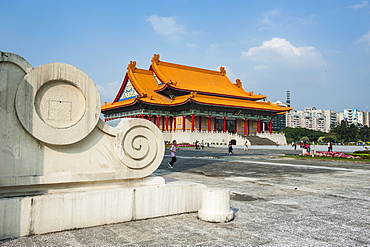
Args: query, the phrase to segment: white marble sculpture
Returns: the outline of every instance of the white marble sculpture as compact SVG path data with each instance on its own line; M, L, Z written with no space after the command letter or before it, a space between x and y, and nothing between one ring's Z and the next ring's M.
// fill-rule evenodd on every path
M197 211L200 207L201 193L203 185L178 181L166 184L163 178L150 176L162 162L165 150L163 137L159 129L152 122L142 119L124 119L115 127L110 127L100 119L100 97L97 88L89 76L74 66L62 63L50 63L34 68L24 59L16 54L1 52L0 57L0 200L0 239L71 229L193 211Z

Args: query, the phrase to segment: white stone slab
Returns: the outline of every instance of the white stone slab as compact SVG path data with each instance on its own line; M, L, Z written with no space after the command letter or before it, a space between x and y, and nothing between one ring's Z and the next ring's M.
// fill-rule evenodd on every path
M66 192L24 197L10 198L4 198L0 199L0 239L11 238L35 234L41 234L69 229L89 227L106 224L115 223L181 213L195 212L200 209L201 201L201 192L206 186L194 183L182 183L174 182L174 183L152 186L130 187L107 189L100 189L85 191Z

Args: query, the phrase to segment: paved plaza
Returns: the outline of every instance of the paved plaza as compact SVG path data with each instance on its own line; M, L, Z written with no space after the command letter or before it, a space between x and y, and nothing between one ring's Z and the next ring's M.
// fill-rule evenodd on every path
M248 151L243 151L242 147L235 147L233 156L227 153L227 147L220 146L197 150L190 148L183 148L178 151L178 160L173 169L167 168L167 163L170 159L168 149L162 163L154 174L165 177L168 181L175 179L185 180L204 184L208 187L227 188L231 190L230 205L235 213L235 219L227 223L211 223L198 220L197 213L191 213L137 221L60 232L19 238L0 242L0 246L370 246L370 163L337 162L284 159L283 155L299 154L301 149L293 150L291 146L254 146ZM361 147L335 146L333 151L346 151L361 150ZM326 146L316 146L315 150L326 150Z

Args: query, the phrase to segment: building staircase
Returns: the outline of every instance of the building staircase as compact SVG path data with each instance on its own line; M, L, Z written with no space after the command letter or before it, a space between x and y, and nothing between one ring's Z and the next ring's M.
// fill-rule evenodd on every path
M246 138L250 141L251 145L275 145L277 144L273 141L269 139L263 137L255 136L246 136Z

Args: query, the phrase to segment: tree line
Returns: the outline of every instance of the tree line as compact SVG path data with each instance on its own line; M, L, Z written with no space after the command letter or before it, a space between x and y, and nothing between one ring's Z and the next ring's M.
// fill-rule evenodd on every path
M341 122L333 125L328 133L325 132L312 130L304 128L296 128L286 127L280 130L280 132L284 133L286 137L288 143L304 141L320 143L321 142L325 143L330 141L336 143L358 142L359 141L366 142L370 142L370 129L366 124L365 126L361 125L350 124L343 120Z

